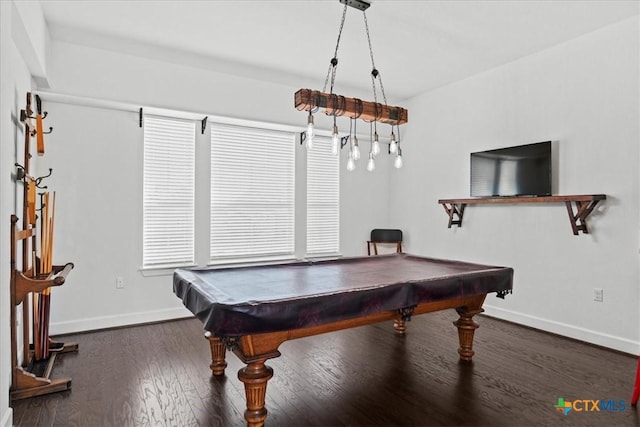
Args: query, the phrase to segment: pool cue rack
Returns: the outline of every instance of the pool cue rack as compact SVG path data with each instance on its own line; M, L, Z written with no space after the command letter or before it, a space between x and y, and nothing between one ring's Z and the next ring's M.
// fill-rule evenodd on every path
M23 185L23 204L22 227L18 226L19 219L17 215L11 215L11 264L10 297L12 381L10 391L11 401L71 389L71 378L50 378L56 358L60 354L77 351L79 346L74 343L58 343L49 338L50 291L52 287L63 285L74 264L52 265L53 231L53 223L55 208L55 193L51 204L48 191L41 195L41 208L36 210L36 190L48 188L42 185L42 181L53 173L50 168L48 175L37 178L30 175L31 139L35 136L38 155L44 155L44 135L52 132L52 128L45 132L41 123L48 113L42 111L41 99L36 95L37 111L35 117L31 107L32 94L27 92L26 108L20 112L20 120L24 127L24 164L16 164L16 182ZM18 364L18 330L22 327L22 363ZM18 326L18 306L22 306L22 320ZM38 231L40 231L40 242L38 255ZM36 125L32 124L32 119L36 119ZM40 230L36 227L39 219Z

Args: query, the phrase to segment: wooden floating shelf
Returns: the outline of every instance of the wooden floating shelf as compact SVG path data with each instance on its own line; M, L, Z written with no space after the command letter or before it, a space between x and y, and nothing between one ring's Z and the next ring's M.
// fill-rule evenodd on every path
M606 194L596 194L592 195L568 195L546 196L527 196L505 197L488 197L472 198L450 199L441 199L437 202L443 206L449 218L448 225L448 229L455 225L461 228L465 208L467 205L480 204L512 204L535 203L565 203L572 229L574 235L578 235L581 230L584 234L588 234L586 219L593 210L600 200L606 200ZM572 203L574 203L576 208L575 213Z

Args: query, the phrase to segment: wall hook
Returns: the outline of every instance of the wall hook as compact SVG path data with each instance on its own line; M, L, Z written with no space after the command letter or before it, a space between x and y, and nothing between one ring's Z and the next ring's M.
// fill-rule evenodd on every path
M45 207L46 206L44 202L44 197L46 193L42 192L44 193L38 193L38 194L40 197L40 208L36 208L35 210L39 212L43 212L42 211Z
M44 189L49 188L46 186L41 186L41 184L42 180L51 176L52 174L52 168L49 168L49 172L47 175L36 178L34 180L35 185L37 188Z
M49 130L45 132L45 131L40 132L42 133L42 135L52 134L53 128L51 127L49 127ZM34 128L30 133L31 136L34 137L38 134L37 128Z
M26 174L24 166L18 163L15 163L16 169L17 167L16 176L17 180L22 180L25 178Z

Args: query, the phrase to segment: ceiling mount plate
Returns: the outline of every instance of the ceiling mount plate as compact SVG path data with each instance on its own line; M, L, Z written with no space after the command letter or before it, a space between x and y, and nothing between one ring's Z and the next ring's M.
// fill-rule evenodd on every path
M339 0L341 4L342 3L360 10L364 11L369 8L371 4L369 2L362 0Z

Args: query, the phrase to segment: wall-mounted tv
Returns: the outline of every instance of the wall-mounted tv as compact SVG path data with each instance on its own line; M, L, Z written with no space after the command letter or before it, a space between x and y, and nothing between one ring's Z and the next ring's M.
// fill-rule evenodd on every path
M552 145L551 141L536 143L471 153L470 157L471 177L470 196L475 197L502 197L525 196L547 196L552 194L552 179L551 175L552 167Z

